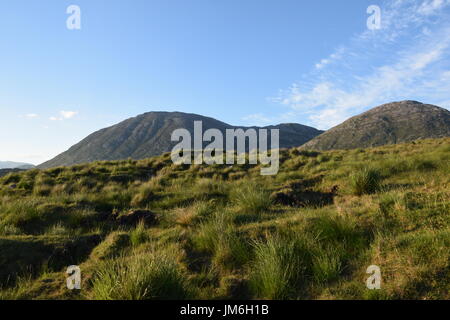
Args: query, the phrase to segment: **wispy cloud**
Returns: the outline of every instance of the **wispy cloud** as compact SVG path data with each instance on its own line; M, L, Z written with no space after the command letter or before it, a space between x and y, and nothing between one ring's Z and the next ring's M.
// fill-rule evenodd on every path
M39 118L39 115L34 113L28 113L30 114L25 114L24 117L30 119L34 119Z
M387 1L382 8L382 22L380 30L366 30L353 38L313 66L312 71L302 76L305 80L294 83L287 90L281 90L278 96L271 100L290 108L289 114L298 118L307 119L307 123L323 129L327 129L356 114L376 105L396 100L415 99L430 103L450 102L450 11L450 0L426 0L422 1L402 0ZM259 114L259 119L265 119L265 115Z
M49 118L52 121L60 121L70 119L76 116L79 113L76 111L60 111L58 116L53 116Z

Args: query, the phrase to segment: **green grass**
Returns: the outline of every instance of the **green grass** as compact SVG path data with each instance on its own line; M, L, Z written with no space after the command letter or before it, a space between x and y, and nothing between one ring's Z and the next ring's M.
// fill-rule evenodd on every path
M265 241L260 241L255 243L255 260L252 269L250 281L252 290L257 298L268 299L294 299L300 296L300 292L303 285L307 282L307 278L311 271L311 267L312 253L307 239L302 236L297 234L287 238L283 238L275 236L271 237Z
M99 300L147 300L170 299L184 299L188 297L186 278L173 257L164 253L154 253L143 255L134 255L130 257L121 257L111 261L107 261L102 264L95 273L92 282L92 298Z
M246 213L255 214L259 214L266 211L270 209L272 202L270 198L270 193L263 189L257 184L247 184L240 186L234 190L232 195L234 203L242 212Z
M148 236L146 230L145 225L143 221L140 221L136 227L130 232L130 240L132 245L135 246L139 246L139 245L144 243L148 240Z
M353 193L358 196L366 194L371 194L376 192L380 190L381 184L381 175L379 171L375 169L363 168L351 175L350 180L351 185Z
M260 176L260 166L198 165L173 166L169 154L144 160L104 161L67 167L11 173L0 178L0 298L9 299L361 299L450 299L450 174L450 138L357 150L320 152L280 149L280 173L275 176ZM65 289L65 269L72 264L80 265L83 276L82 293L76 294ZM380 266L383 279L381 291L372 291L365 287L368 265ZM158 218L152 223L118 220L119 215L143 210L151 211ZM302 202L272 200L273 194L306 200Z

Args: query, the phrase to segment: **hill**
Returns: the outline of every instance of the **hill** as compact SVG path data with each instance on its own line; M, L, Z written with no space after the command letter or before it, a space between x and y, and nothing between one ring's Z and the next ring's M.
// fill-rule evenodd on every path
M171 134L175 129L184 128L193 133L194 121L203 121L203 131L212 128L218 129L223 133L228 129L232 129L236 127L214 119L194 114L189 114L178 112L149 112L133 118L128 119L116 125L98 131L90 135L57 157L38 166L40 168L46 168L84 163L102 160L141 159L162 154L171 150L176 143L170 141ZM280 148L289 148L301 145L323 132L316 129L298 124L282 124L268 128L280 128Z
M450 137L367 149L312 152L296 148L281 150L280 171L276 176L260 176L260 165L173 165L169 154L142 160L105 161L66 167L10 173L0 179L0 299L416 299L450 299L450 153ZM66 287L66 270L69 265L78 265L82 271L82 290L69 291ZM366 289L367 268L372 265L380 266L382 274L381 290Z
M450 111L433 105L424 104L414 101L403 101L390 103L374 108L360 115L353 117L339 125L327 131L303 145L301 149L322 150L366 148L371 147L408 142L420 139L450 137Z
M18 168L15 168L11 169L0 169L0 177L7 175L8 173L15 172L19 172L25 170L23 169Z
M0 161L0 169L13 169L17 168L22 169L29 169L34 168L34 165L26 163L17 162L7 161Z

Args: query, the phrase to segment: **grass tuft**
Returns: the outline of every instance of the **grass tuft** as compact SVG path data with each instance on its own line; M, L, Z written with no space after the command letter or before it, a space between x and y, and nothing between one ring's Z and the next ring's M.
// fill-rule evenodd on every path
M360 196L366 194L372 194L380 190L381 182L381 175L379 171L375 169L364 168L351 175L351 181L352 192L356 195Z

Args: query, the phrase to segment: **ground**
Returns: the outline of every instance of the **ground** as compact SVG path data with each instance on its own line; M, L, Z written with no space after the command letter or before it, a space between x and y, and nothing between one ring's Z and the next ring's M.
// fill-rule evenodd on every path
M169 154L144 160L109 161L43 170L32 170L10 173L0 179L0 299L395 299L450 299L450 138L373 148L344 151L315 152L296 149L282 150L280 172L274 176L261 176L259 165L205 165L172 165ZM71 265L80 265L82 280L81 290L67 290L65 269ZM367 269L371 264L381 269L381 290L366 289Z

